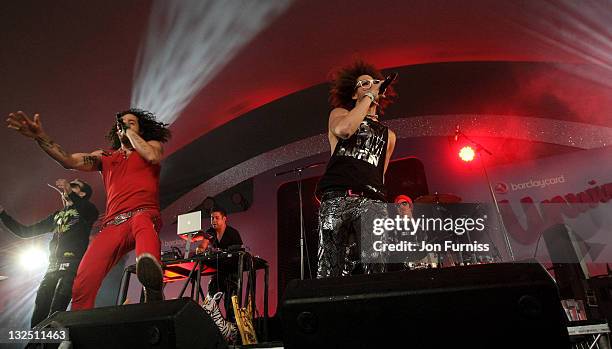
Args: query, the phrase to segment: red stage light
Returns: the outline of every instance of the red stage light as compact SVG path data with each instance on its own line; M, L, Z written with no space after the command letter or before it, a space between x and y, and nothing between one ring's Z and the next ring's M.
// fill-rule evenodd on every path
M475 152L472 147L466 146L460 149L459 156L463 161L468 162L472 161L474 159L475 155Z

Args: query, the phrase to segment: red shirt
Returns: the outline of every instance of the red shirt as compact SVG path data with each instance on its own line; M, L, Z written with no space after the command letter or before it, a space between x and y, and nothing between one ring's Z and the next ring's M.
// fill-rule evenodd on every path
M154 209L159 211L159 182L160 166L151 164L141 157L137 151L132 151L127 159L122 151L118 150L106 156L101 156L102 162L102 175L107 197L106 212L103 222L104 224L119 214L139 209Z

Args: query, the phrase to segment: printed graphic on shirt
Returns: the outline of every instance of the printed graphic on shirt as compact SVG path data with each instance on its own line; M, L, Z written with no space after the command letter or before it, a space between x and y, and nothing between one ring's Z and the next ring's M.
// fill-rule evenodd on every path
M338 156L347 156L355 159L364 161L374 166L378 166L385 144L383 134L380 128L375 130L365 119L360 125L359 128L353 136L346 140L341 142L338 144L339 148L336 154Z
M63 210L59 212L54 216L54 220L56 227L56 232L61 233L68 231L71 227L77 223L79 218L79 212L75 209L71 209L67 210Z

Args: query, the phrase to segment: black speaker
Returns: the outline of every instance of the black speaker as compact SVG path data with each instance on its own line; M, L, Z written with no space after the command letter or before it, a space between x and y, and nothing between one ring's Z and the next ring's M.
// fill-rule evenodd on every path
M587 250L582 238L575 233L570 227L564 224L557 224L548 228L542 233L552 265L555 279L562 299L572 299L581 300L584 302L586 314L588 319L601 319L600 306L590 301L590 296L591 292L587 278L589 274L587 265L584 257Z
M384 347L419 348L570 348L565 316L555 283L547 272L539 264L517 263L513 264L492 264L386 273L314 280L293 280L287 287L280 310L283 323L285 348L380 348Z
M80 349L97 348L186 348L212 349L229 348L212 320L202 307L189 298L183 298L175 300L97 308L89 310L62 312L57 312L36 326L37 329L49 327L63 327L68 328L72 347ZM47 344L45 348L52 347Z

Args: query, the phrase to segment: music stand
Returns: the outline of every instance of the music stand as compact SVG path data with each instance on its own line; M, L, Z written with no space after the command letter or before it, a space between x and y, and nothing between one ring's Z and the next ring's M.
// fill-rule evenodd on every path
M296 173L298 177L297 183L298 187L299 212L300 224L300 279L304 281L304 261L305 257L304 248L308 248L305 240L304 225L303 204L302 181L302 172L307 169L319 166L325 164L324 162L320 162L297 168L281 172L275 174L275 176L279 176L290 173ZM312 276L310 265L310 260L308 260L309 271L310 279Z
M513 262L515 258L507 230L504 223L497 200L496 196L493 189L486 167L483 157L482 152L486 152L488 154L492 156L494 154L482 145L469 137L460 130L458 125L456 131L456 140L460 136L464 138L473 144L476 148L476 152L480 159L481 164L492 200L493 201L495 210L499 224L500 229L502 233L508 254ZM495 245L492 240L493 246L497 249Z

